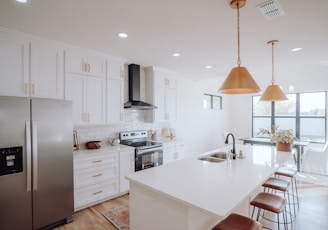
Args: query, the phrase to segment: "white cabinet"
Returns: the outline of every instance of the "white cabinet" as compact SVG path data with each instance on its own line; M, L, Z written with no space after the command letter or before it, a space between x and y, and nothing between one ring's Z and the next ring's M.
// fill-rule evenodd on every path
M163 164L165 164L173 162L175 151L176 149L175 142L166 142L168 143L163 143Z
M157 106L158 108L154 110L148 111L146 120L149 122L162 122L175 121L177 117L177 75L176 73L165 70L155 67L146 67L145 70L147 81L147 93L148 101Z
M27 86L29 83L29 42L22 38L0 31L0 81L0 95L15 96L27 96Z
M173 162L177 160L181 160L186 158L186 151L187 147L185 142L183 141L172 141L170 142L164 142L163 145L163 164L165 164Z
M73 74L66 74L65 99L73 101L73 118L74 124L105 124L106 118L105 104L106 96L106 79L102 78Z
M124 177L128 175L129 175L135 171L134 161L135 155L134 149L132 148L133 149L120 151L120 193L127 193L129 190L129 181Z
M69 73L74 73L84 75L88 75L98 77L106 77L106 58L102 56L97 56L96 54L86 53L75 51L66 51L65 56L66 68L66 72Z
M65 54L66 61L65 92L65 99L73 101L73 120L75 125L82 124L106 124L106 75L105 68L107 59L99 57L84 55L70 51Z
M74 207L75 211L79 210L104 201L111 198L115 196L119 193L119 160L117 151L113 152L109 152L106 150L83 150L76 153L75 151L74 160Z
M0 70L0 95L15 96L32 97L64 99L63 76L63 49L49 41L45 40L35 39L22 33L13 33L6 31L0 31L0 61L1 65Z
M106 109L107 115L107 124L122 123L124 120L124 64L123 60L115 59L111 58L108 63L107 84L107 111Z
M110 59L109 57L108 64L107 73L107 77L110 78L118 80L124 80L124 64L125 60L121 59L119 59L111 57Z
M53 45L49 42L43 42L31 41L31 80L28 88L31 97L47 98L60 99L64 99L64 83L63 54L63 50L60 46Z
M174 156L174 160L176 160L185 159L187 156L187 148L188 150L187 143L183 140L177 140L176 143L176 155Z

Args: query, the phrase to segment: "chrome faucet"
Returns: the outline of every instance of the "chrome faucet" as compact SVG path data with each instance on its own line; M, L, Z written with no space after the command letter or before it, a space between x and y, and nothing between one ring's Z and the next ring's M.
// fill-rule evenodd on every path
M225 144L226 144L230 143L228 142L228 138L230 135L233 139L233 147L232 151L233 159L236 160L235 144L235 138L233 134L232 133L228 133L225 140Z

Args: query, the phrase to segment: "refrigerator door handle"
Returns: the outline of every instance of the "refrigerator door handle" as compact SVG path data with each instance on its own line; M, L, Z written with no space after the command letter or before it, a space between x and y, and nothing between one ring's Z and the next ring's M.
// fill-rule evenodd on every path
M26 158L27 166L27 185L27 192L31 191L31 156L31 132L30 121L26 121L25 123L26 141L26 152L27 160Z
M33 162L33 190L37 190L38 188L38 159L37 142L37 121L32 121L32 144Z

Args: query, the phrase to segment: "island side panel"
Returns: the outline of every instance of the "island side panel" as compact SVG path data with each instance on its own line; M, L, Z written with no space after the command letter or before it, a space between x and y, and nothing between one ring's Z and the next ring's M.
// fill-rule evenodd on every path
M222 218L205 211L199 209L182 203L147 188L130 180L130 229L133 230L148 229L165 230L169 229L190 230L200 230L209 229L222 219Z

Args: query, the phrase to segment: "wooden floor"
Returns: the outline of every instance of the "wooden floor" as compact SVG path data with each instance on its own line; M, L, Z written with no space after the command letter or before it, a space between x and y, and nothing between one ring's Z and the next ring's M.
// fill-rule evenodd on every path
M129 195L124 195L117 198L102 203L83 210L79 211L74 214L74 222L55 228L55 230L117 230L117 228L108 221L102 214L102 213L111 209L114 209L124 204L129 204Z
M295 223L293 229L298 230L328 230L328 186L319 185L306 182L299 182L300 209ZM57 230L117 230L102 214L104 212L124 204L129 204L129 195L125 195L114 199L94 206L75 213L75 218L74 222L55 228ZM270 228L275 229L275 226Z

